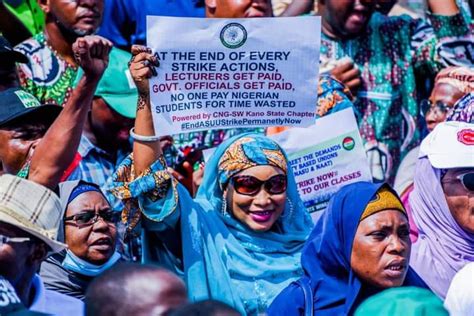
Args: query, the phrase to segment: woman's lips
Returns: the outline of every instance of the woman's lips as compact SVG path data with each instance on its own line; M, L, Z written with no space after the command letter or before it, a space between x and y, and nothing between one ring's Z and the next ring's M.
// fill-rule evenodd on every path
M435 128L438 123L439 122L433 121L428 121L427 123L427 127L429 131L431 131Z
M112 242L111 238L105 237L101 238L100 238L94 241L90 246L100 250L106 250L110 249L111 246L112 248Z
M251 211L249 212L252 219L256 222L266 222L270 220L274 212L271 210L265 210L263 211Z
M394 278L398 278L403 277L407 268L407 265L406 260L402 259L404 260L397 260L393 261L386 266L385 268L385 272L389 277Z

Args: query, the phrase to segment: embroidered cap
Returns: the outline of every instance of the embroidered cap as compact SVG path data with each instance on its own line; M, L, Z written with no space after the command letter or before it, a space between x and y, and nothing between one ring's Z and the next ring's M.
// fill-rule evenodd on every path
M420 152L419 157L427 156L432 166L438 169L463 168L474 168L474 124L462 122L451 121L438 124L434 130L424 139L420 147Z
M399 198L388 185L383 185L376 193L372 199L367 205L362 215L361 216L360 221L361 221L370 216L378 212L386 210L397 210L401 212L406 215L407 215L406 211Z
M14 226L36 237L46 243L52 250L52 252L58 252L68 247L64 244L57 241L58 228L63 217L63 212L59 199L54 192L41 185L34 182L11 175L5 174L0 177L0 221Z

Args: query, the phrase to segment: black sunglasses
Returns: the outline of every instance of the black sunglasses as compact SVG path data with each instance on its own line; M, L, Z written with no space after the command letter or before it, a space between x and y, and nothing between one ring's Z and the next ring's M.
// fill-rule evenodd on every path
M257 194L261 190L262 186L267 193L272 194L280 194L286 191L287 185L287 179L286 175L275 175L264 181L258 179L252 176L246 175L240 176L234 176L231 180L234 188L239 194L252 196Z
M80 213L64 218L64 221L74 221L78 227L88 226L93 224L97 222L100 216L104 220L109 223L117 223L120 217L120 212L116 212L111 210L105 210L97 212L90 210L92 211L88 211Z
M465 189L469 191L474 192L474 172L470 171L472 172L468 172L457 176L455 177L460 180Z

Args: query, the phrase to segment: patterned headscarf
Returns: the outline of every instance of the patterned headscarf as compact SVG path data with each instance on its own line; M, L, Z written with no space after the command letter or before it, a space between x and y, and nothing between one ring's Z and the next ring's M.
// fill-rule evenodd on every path
M469 93L474 91L474 70L466 67L449 67L440 71L437 75L435 79L435 84L439 84L444 83L451 85L465 94Z
M259 165L268 165L278 167L287 174L287 161L281 149L278 144L268 138L259 138L258 140L253 137L242 137L229 146L220 159L218 163L218 171L219 175L218 180L220 184L221 188L225 186L231 177L244 170Z
M470 92L472 93L467 94L456 102L454 106L452 111L450 111L447 117L446 121L458 121L470 123L474 123L474 92Z

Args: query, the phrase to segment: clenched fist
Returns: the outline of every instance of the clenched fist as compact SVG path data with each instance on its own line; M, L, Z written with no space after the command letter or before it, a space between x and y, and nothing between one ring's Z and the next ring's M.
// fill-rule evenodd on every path
M94 78L100 78L108 65L109 59L109 53L113 45L112 42L100 36L93 35L91 36L86 36L78 38L75 42L72 47L75 59L78 65L83 69L85 76L91 76Z

